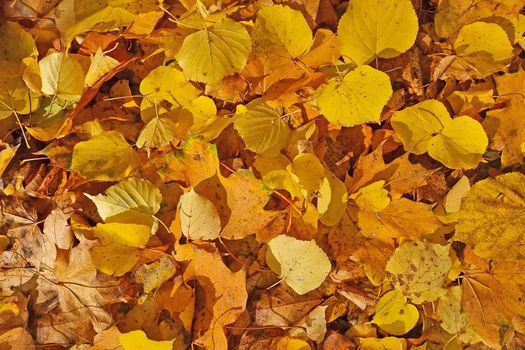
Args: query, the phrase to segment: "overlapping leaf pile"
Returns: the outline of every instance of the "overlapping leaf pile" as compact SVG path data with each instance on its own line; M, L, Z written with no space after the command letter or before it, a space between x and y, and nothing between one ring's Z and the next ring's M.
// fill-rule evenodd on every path
M0 38L0 349L188 349L412 349L525 349L525 51L524 0L221 0L28 0L4 2Z

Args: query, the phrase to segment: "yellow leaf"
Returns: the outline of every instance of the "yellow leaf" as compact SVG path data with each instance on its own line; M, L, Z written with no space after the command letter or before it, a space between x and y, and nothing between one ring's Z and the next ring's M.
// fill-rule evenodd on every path
M141 131L136 143L137 147L141 148L146 147L154 148L163 147L169 145L172 141L176 139L179 134L179 125L170 118L168 117L161 117L159 118L155 117L148 121L147 123Z
M301 153L295 157L289 167L289 171L297 178L296 182L307 192L302 194L306 197L313 194L318 190L323 180L325 170L318 157L311 153Z
M513 55L512 46L506 33L499 25L491 23L481 22L477 22L465 26L461 29L455 42L454 46L457 56L458 61L474 78L484 78L492 74L502 70L509 64Z
M442 131L431 139L428 144L428 154L449 168L454 169L468 169L475 168L481 162L486 149L488 145L488 138L481 124L469 116L458 116L446 125Z
M247 149L251 150L259 154L269 156L277 156L288 140L289 132L288 126L282 115L282 108L273 108L259 99L253 101L246 106L247 111L235 118L234 126L243 140Z
M103 220L107 220L117 215L130 211L136 212L138 214L143 213L153 215L160 209L160 204L162 200L162 196L159 190L147 180L136 178L128 178L115 185L112 186L107 189L105 195L101 194L95 196L84 194L95 203L98 213Z
M374 237L389 243L394 238L409 238L413 240L417 240L433 232L442 226L440 222L432 211L430 206L424 203L412 201L403 197L392 201L389 205L380 212L370 212L362 210L358 211L358 223L361 230L364 235L369 238Z
M385 180L380 180L363 187L357 192L351 195L350 198L354 200L360 209L371 212L379 212L386 208L391 202L390 198L386 189L384 189L385 184Z
M461 305L461 294L462 296L461 286L452 286L447 290L447 294L440 297L437 307L437 313L441 320L441 325L444 330L451 334L458 334L464 331L468 324L468 318L466 314L462 312Z
M21 67L23 64L23 60L29 57L36 59L38 52L33 38L30 33L26 32L18 23L9 21L3 24L0 28L0 45L3 49L0 53L0 71L3 76L14 76L22 74Z
M444 206L447 214L455 213L459 211L461 207L461 203L464 197L470 189L470 184L469 179L464 175L450 190L447 194L444 200Z
M185 80L183 73L173 66L159 66L149 72L147 76L140 82L140 93L144 95L140 107L142 120L146 123L156 117L160 117L169 110L161 102L165 101L169 103L171 109L187 105L191 105L192 101L198 97L199 91L190 83Z
M408 152L418 154L428 152L431 157L439 161L449 168L456 169L464 168L466 169L475 168L481 160L488 144L488 139L485 132L479 122L467 116L461 116L451 119L444 105L436 100L427 100L400 111L395 112L391 119L392 127Z
M395 290L392 290L383 295L376 305L376 310L373 318L371 322L379 326L384 331L393 335L403 335L410 331L417 323L419 317L419 313L417 309L414 305L407 303L407 298Z
M182 68L186 79L211 84L216 84L226 76L239 72L245 66L249 54L251 50L251 39L243 25L228 18L225 18L220 21L207 28L191 34L185 38L181 48L176 56L178 63Z
M324 178L318 192L317 204L317 208L320 216L319 219L325 226L333 226L338 224L345 212L347 206L348 196L347 189L344 183L338 178L329 172Z
M433 136L441 131L451 120L450 116L444 104L436 100L429 99L394 113L391 119L391 125L407 151L416 154L422 154L427 152L428 148L428 143Z
M70 56L62 52L56 52L44 57L39 63L42 87L41 89L43 93L49 96L55 96L66 101L77 101L80 97L82 93L84 84L84 72L80 64Z
M320 343L324 340L327 329L326 313L327 305L322 306L318 306L308 313L304 320L296 325L299 329L293 329L290 333L291 336L298 337L305 334L310 339L318 343Z
M439 37L444 38L451 38L465 25L478 21L485 18L489 18L494 19L495 16L502 18L512 17L519 13L523 6L523 0L475 0L468 2L453 0L443 0L438 3L437 12L435 16L435 30Z
M375 338L362 338L360 341L360 349L363 350L406 350L407 346L406 340L402 338L388 337L379 339Z
M325 252L313 241L302 241L286 235L279 235L268 242L268 248L266 258L268 266L284 280L284 282L300 295L304 294L319 287L328 275L331 269L331 264L329 259Z
M7 168L10 162L13 158L15 155L18 148L18 146L16 147L11 147L10 145L6 145L4 149L0 152L0 177L2 176L4 172Z
M175 274L177 270L177 266L173 258L168 255L163 255L157 260L150 264L145 264L139 267L134 273L135 279L137 283L141 283L143 286L144 293L149 293L158 288Z
M509 173L492 178L486 179L474 184L463 200L456 227L455 239L467 243L477 255L483 258L497 258L517 259L523 256L523 250L525 246L525 237L523 233L525 229L525 175L518 173Z
M146 245L150 237L151 230L149 226L145 225L125 223L119 223L113 222L111 223L99 223L95 228L94 232L97 237L100 238L103 243L120 245L129 247L142 248Z
M188 238L192 240L213 240L218 237L221 229L221 225L219 216L217 210L212 202L191 189L190 191L182 195L179 201L179 213L182 233Z
M93 137L86 141L82 141L76 144L73 150L72 161L70 169L77 172L82 176L90 180L112 181L119 180L129 175L132 170L138 165L138 156L120 133L115 131L109 131Z
M267 226L280 213L277 211L264 210L264 208L270 198L271 192L261 180L257 179L251 171L245 170L240 170L226 178L220 177L220 180L224 187L227 197L227 203L231 213L227 223L220 236L227 239L241 239L255 233L256 234Z
M305 52L312 45L312 32L301 12L282 5L264 6L259 10L252 35L256 44L254 52L258 55L262 53L262 57L266 57L264 51L272 51L275 53L282 52L284 47L287 57L296 58Z
M139 252L136 248L115 244L104 244L100 245L97 245L90 249L90 253L93 264L97 269L103 273L108 275L121 276L130 271L139 260Z
M478 90L456 91L452 92L447 98L447 100L451 106L454 114L459 115L463 114L466 111L472 111L479 112L485 109L489 108L495 104L494 97L494 91L491 89L487 90Z
M389 260L386 267L387 275L396 290L400 292L416 304L433 301L446 293L446 289L443 287L447 277L448 272L452 266L452 262L449 253L449 246L442 246L438 244L417 241L419 242L408 242L399 246Z
M372 61L375 57L388 58L396 57L409 49L414 43L419 29L417 16L410 0L360 0L350 2L346 12L341 19L338 26L338 35L341 41L341 52L345 61L352 62L357 65L366 64Z
M352 126L369 122L379 122L381 113L392 94L392 90L389 77L384 73L368 66L360 66L349 72L342 80L332 80L323 87L317 99L318 104L322 114L331 122L345 126Z
M119 62L113 58L109 56L104 54L100 48L99 48L91 59L91 63L85 77L85 86L90 87L94 85L107 73L119 65Z
M217 151L216 146L195 137L189 139L185 142L182 151L172 152L167 155L166 159L168 166L165 175L170 176L176 175L181 177L181 180L185 181L191 186L196 187L200 182L213 176L217 173L219 166Z
M522 92L525 91L525 71L520 67L516 73L509 73L499 76L494 77L496 83L498 95L502 97L498 100L507 104L505 108L488 111L484 126L490 136L491 142L491 149L502 151L501 158L502 166L506 167L523 161L523 154L521 146L525 141L525 130L519 120L519 117L525 113L525 97Z
M275 350L310 350L311 348L309 344L305 341L300 339L296 339L286 337L279 339L279 340L275 346Z
M146 350L144 349L153 350L173 350L173 345L174 339L169 341L156 341L150 340L142 330L137 330L126 333L119 334L119 339L120 343L125 350Z

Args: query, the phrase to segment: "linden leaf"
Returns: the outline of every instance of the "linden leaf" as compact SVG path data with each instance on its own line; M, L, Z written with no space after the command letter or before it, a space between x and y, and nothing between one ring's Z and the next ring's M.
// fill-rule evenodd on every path
M344 126L352 126L369 122L379 122L381 113L392 94L392 88L390 82L390 78L384 73L368 66L359 66L351 71L340 81L335 79L331 81L323 87L317 100L321 112L330 122L340 124Z
M90 180L111 181L116 181L128 176L132 170L138 165L138 157L132 147L127 143L122 134L116 131L109 131L93 137L86 141L82 141L76 144L73 150L72 160L70 169L77 172L82 176Z
M428 154L449 168L454 169L468 169L475 168L482 159L488 144L488 138L481 124L469 116L458 116L446 125L442 131L431 139L428 144Z
M135 266L138 261L140 256L139 252L137 248L114 244L104 244L102 245L98 245L91 248L90 253L93 264L98 270L107 275L121 276L127 273Z
M104 273L110 275L121 276L128 272L138 262L139 256L138 248L143 248L149 240L151 233L151 227L148 225L124 223L99 223L95 228L94 233L101 241L102 245L96 245L90 249L91 258L95 267Z
M510 63L513 53L512 46L506 33L499 25L492 23L480 22L476 22L463 27L460 31L454 45L458 61L462 66L476 78L484 78L501 70Z
M234 126L245 143L246 148L262 155L270 156L276 156L285 145L288 139L289 133L289 129L282 115L282 108L273 108L266 104L260 100L254 100L245 107L249 110L237 117L234 122Z
M119 341L122 346L124 350L140 350L144 349L153 350L173 350L173 343L175 339L167 341L158 341L150 340L142 330L136 330L127 333L123 333L119 335Z
M56 96L64 100L76 102L80 97L82 93L84 84L84 72L80 64L65 53L61 52L56 52L44 57L39 63L42 87L41 89L44 94L51 96Z
M105 221L113 217L128 211L153 215L160 209L160 204L162 200L162 196L159 190L149 182L145 180L136 178L130 178L112 186L107 189L105 195L101 194L95 196L84 194L94 202L101 218Z
M483 258L498 258L516 259L524 257L525 237L524 233L525 227L525 175L518 173L509 173L480 181L474 184L463 200L456 227L455 239L467 243L477 255Z
M179 213L182 233L191 240L196 240L200 239L205 240L213 240L218 237L221 229L221 225L219 216L217 210L211 201L191 189L190 191L182 195L179 202Z
M436 100L429 99L394 113L391 119L391 125L407 151L416 154L422 154L428 152L428 143L432 137L441 131L450 121L450 116L444 104Z
M449 246L442 246L438 244L419 242L408 242L401 245L396 249L386 265L387 276L396 290L400 292L416 304L433 301L446 293L446 289L443 287L452 264L449 254Z
M488 138L481 124L469 116L461 116L451 119L444 105L436 100L428 100L394 113L391 119L392 127L408 152L418 154L428 152L430 156L452 169L467 169L474 168L479 164L488 145Z
M152 118L144 127L141 131L136 143L137 147L141 148L145 146L155 148L169 145L178 135L178 125L170 117L162 117L160 118Z
M352 62L357 65L366 64L372 61L375 57L388 58L396 57L409 49L414 43L419 29L417 16L410 0L360 0L350 2L346 12L341 18L338 27L338 35L341 40L341 52L346 61Z
M375 314L371 322L379 326L382 330L394 335L403 335L410 331L417 323L419 317L419 313L415 305L407 303L407 298L395 290L392 290L383 295L379 300L376 306Z
M220 21L207 28L191 34L185 38L181 48L176 56L178 63L183 69L184 75L186 79L211 84L215 84L225 77L241 71L245 65L252 46L250 37L243 25L228 18L225 18Z
M351 195L350 198L354 200L359 208L365 211L375 212L379 212L386 208L391 202L390 198L386 189L384 189L385 182L384 180L380 180L363 187L357 192Z
M266 258L267 263L270 269L281 276L285 283L300 295L304 294L319 287L328 275L331 269L331 264L329 259L325 252L313 241L302 241L286 235L279 235L268 242L268 248Z
M126 223L119 223L113 222L111 223L99 223L95 228L94 233L103 243L110 244L116 244L129 247L142 248L146 245L150 237L150 227L146 225Z
M254 53L259 57L266 61L265 63L273 65L277 62L271 62L272 57L277 56L278 61L281 53L285 57L297 58L307 50L309 49L312 43L312 32L301 12L282 5L272 5L263 7L259 10L252 35L253 39L256 44L254 48Z

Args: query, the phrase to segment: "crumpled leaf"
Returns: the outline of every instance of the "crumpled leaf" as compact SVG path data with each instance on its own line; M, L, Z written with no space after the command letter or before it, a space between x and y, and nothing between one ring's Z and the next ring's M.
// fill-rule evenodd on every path
M111 181L119 180L129 175L133 168L138 165L138 157L132 147L127 143L122 134L116 131L109 131L93 137L86 141L82 141L76 144L73 150L72 160L70 169L77 172L82 176L90 180Z
M181 230L186 237L192 240L196 240L200 239L205 240L214 240L219 236L221 229L221 223L217 210L212 202L192 189L190 191L182 195L179 202L179 210Z
M350 2L346 11L339 22L337 34L341 41L341 52L345 60L356 65L366 64L372 61L375 57L388 58L393 58L405 52L414 44L418 30L418 19L411 2L407 0L359 0Z
M185 38L181 48L176 56L178 63L183 69L184 75L186 79L211 84L216 84L224 77L238 72L245 66L249 54L251 50L251 39L243 25L228 18L225 18L220 21L207 28L191 34Z
M285 283L300 295L304 294L319 287L324 281L331 269L331 264L325 252L313 241L302 241L286 235L279 235L268 242L268 249L266 257L266 261L269 267L283 279Z
M292 331L291 334L293 336L299 336L302 334L306 333L307 337L312 340L320 344L324 339L327 330L326 323L326 318L325 314L328 306L324 306L318 306L308 313L304 320L297 325L297 326L305 329L305 331L297 329Z
M345 126L351 126L371 122L379 122L381 113L392 94L392 90L389 77L384 73L368 66L359 66L346 74L342 80L335 79L331 81L323 87L317 100L321 113L326 117L328 121Z
M467 243L477 255L483 258L498 258L516 259L524 257L523 248L525 244L525 238L523 234L525 226L525 175L515 172L483 180L474 184L463 200L459 214L454 239Z
M437 244L418 241L419 242L408 242L399 246L389 260L386 267L387 276L395 288L414 303L418 304L433 301L446 293L446 289L443 287L448 273L452 265L451 259L449 255L449 247Z

